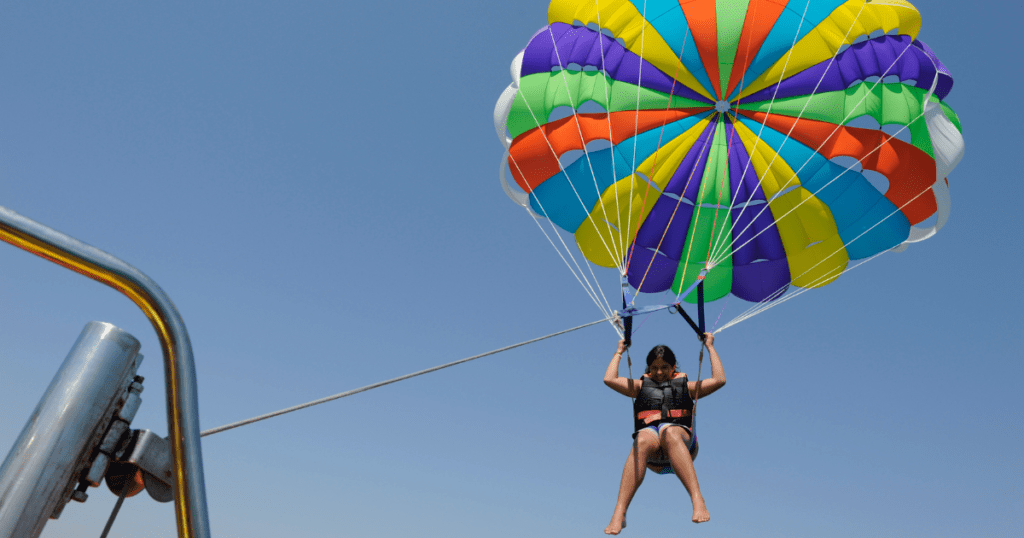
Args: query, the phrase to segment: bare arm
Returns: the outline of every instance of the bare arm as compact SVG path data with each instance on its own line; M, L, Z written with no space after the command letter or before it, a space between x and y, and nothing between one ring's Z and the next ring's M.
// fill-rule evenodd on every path
M635 398L638 395L641 383L635 380L618 376L621 356L627 350L624 341L619 340L618 347L607 368L604 377L604 383L609 387L623 395Z
M712 378L691 382L689 382L689 390L693 398L702 398L716 391L726 384L726 377L721 362L720 358L714 346L714 335L705 332L705 344L709 352L711 365Z

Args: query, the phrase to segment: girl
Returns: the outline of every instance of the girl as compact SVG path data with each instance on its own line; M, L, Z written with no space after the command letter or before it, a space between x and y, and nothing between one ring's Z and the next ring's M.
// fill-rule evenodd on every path
M639 381L618 376L620 359L626 348L624 341L620 341L604 376L604 383L617 392L634 399L635 442L624 468L617 502L610 524L605 530L606 534L617 534L626 526L625 517L629 505L644 477L647 468L662 474L675 473L690 495L693 507L692 521L696 523L708 521L710 517L699 488L693 464L698 448L697 441L691 430L694 400L707 396L725 385L726 379L718 354L714 347L714 335L705 332L705 344L710 354L711 378L694 382L687 379L686 374L676 372L676 359L671 349L663 345L655 346L647 356L647 372Z

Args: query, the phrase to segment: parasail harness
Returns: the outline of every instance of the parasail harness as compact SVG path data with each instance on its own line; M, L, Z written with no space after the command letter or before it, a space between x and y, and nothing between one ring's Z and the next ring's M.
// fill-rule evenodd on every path
M633 450L634 457L638 458L638 433L645 423L653 422L653 416L673 422L688 415L691 439L689 444L691 448L696 441L696 407L700 396L701 374L705 346L704 279L706 272L702 272L692 287L678 296L683 297L695 288L697 295L697 323L692 319L678 302L669 308L670 313L678 312L687 324L693 329L701 343L698 363L697 390L692 402L692 409L670 409L673 398L664 398L662 405L663 409L637 412L637 399L631 397L634 423ZM623 340L626 347L627 366L631 385L633 378L631 370L632 364L628 349L631 344L632 320L637 311L627 307L627 293L623 293L623 313L622 318ZM681 379L669 380L670 384ZM636 461L638 473L640 462ZM685 384L685 375L681 378Z

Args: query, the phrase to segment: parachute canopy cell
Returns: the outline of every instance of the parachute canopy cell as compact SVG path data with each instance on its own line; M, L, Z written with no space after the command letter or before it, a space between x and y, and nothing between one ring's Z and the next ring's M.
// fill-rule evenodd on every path
M818 287L834 281L850 263L933 235L948 216L948 174L964 154L959 119L944 100L952 88L952 77L929 47L917 39L921 18L912 4L901 0L553 0L548 11L548 25L537 32L512 64L513 81L497 104L494 121L507 150L507 169L521 192L506 188L520 203L573 235L581 252L596 265L619 268L640 293L685 290L705 267L707 300L731 294L750 301L771 300L791 286Z

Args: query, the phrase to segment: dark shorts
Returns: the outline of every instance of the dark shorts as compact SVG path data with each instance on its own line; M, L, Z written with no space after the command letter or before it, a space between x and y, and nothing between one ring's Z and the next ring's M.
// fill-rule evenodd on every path
M648 430L660 438L660 432L669 427L680 427L685 429L690 435L691 439L688 448L692 459L695 459L699 450L699 444L696 437L690 428L685 426L669 423L662 423L655 426L647 426L639 431ZM659 474L675 474L667 457L662 450L658 450L655 454L650 457L647 462L648 467L653 471Z

